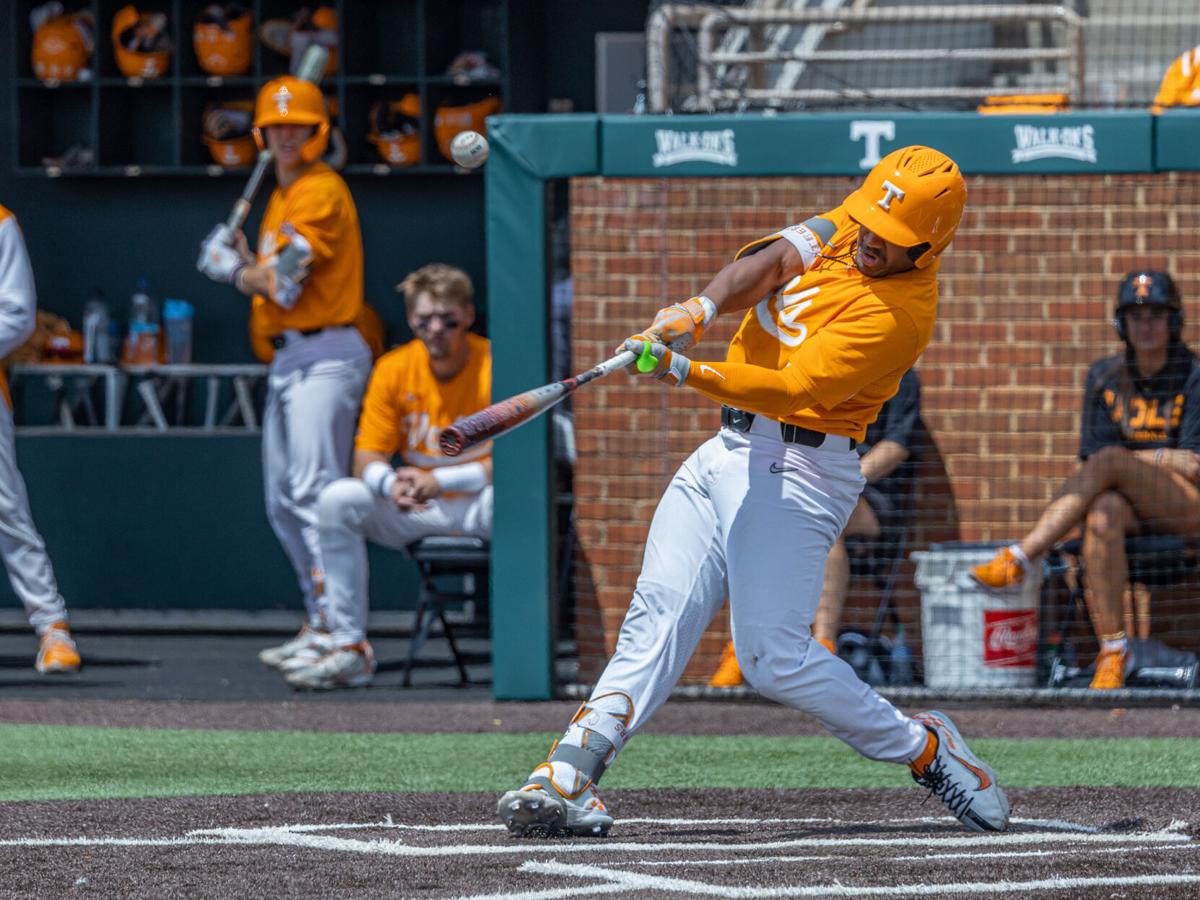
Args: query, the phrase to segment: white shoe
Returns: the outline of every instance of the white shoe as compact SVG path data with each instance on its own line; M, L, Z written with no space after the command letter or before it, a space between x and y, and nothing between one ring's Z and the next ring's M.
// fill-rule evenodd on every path
M286 674L287 682L298 688L317 690L365 687L371 683L376 669L376 664L371 646L366 640L357 644L332 650L310 665L294 668Z
M273 668L279 668L284 661L290 658L300 651L323 641L328 642L328 634L314 630L306 624L295 636L282 644L262 650L258 656L261 663Z
M913 716L937 737L937 747L932 760L919 772L916 763L911 765L914 780L939 798L962 823L974 831L1004 831L1007 827L1010 808L1009 801L997 782L995 772L971 752L950 719L943 712L931 711Z
M498 801L497 814L514 836L523 837L588 836L605 836L614 822L592 782L580 793L573 797L566 796L551 783L548 777L539 777L536 768L531 782L521 789L505 793Z

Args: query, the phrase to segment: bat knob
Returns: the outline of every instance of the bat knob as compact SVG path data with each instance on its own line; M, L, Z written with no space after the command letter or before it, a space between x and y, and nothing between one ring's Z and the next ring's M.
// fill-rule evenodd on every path
M658 361L652 352L651 347L651 342L647 339L643 344L642 352L638 357L636 361L636 366L639 372L644 373L652 372L658 366Z

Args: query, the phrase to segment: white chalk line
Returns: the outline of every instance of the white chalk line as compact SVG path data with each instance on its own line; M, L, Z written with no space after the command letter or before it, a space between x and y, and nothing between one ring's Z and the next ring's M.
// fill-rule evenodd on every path
M812 885L777 887L739 887L630 872L593 865L574 865L552 861L546 862L528 861L518 870L530 873L599 880L626 890L650 890L733 898L902 896L935 892L942 894L990 894L1126 886L1162 886L1200 883L1200 875L1152 875L1075 878L1060 877L1026 881L940 883L923 883L889 886L854 885ZM519 900L550 900L556 897L576 896L589 888L574 887L555 893L544 890L533 894L476 895L469 900L498 900L503 897Z

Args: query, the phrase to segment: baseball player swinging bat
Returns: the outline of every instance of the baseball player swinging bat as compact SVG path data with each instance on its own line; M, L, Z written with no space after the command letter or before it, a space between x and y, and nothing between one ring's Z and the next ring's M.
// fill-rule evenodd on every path
M581 374L523 392L493 404L473 414L459 419L442 431L439 441L441 452L448 457L455 457L471 446L507 433L551 409L584 384L612 373L637 361L641 364L641 358L627 349Z
M272 152L268 149L263 149L258 155L255 167L241 195L235 203L225 224L225 242L232 245L233 237L244 224L266 172L272 161ZM298 78L318 85L328 63L329 51L325 46L314 44L305 49L296 74Z

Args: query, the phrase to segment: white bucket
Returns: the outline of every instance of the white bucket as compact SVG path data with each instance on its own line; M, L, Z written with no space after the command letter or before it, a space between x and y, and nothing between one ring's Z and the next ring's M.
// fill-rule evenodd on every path
M948 544L910 555L916 562L915 581L922 594L921 613L925 686L937 689L1008 687L1030 687L1035 685L1039 602L1043 576L1041 565L1032 565L1017 590L1005 592L986 591L969 578L970 568L993 558L998 545Z

